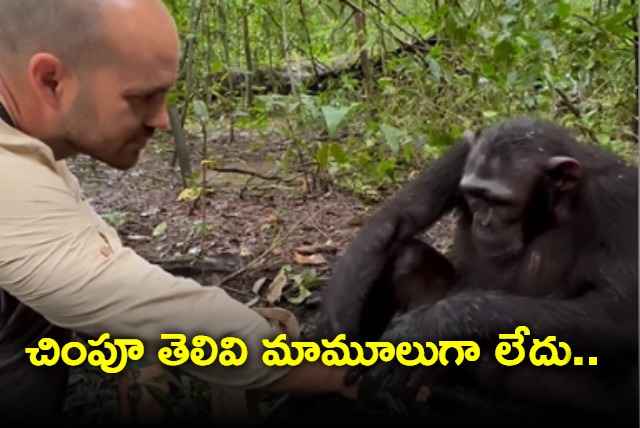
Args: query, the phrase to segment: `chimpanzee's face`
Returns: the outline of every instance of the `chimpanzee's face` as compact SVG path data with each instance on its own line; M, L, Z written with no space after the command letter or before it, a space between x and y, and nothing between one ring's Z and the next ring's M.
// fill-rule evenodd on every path
M468 159L460 185L461 190L473 215L472 226L472 235L478 250L487 257L494 258L507 257L518 253L523 247L524 217L531 184L524 174L520 173L511 165L502 158L490 156L480 144L472 149Z
M548 216L553 216L555 206L546 206L546 201L559 201L563 193L573 189L579 179L580 165L572 158L545 153L536 142L536 137L531 135L514 135L492 129L482 135L466 135L470 150L460 184L460 189L464 196L473 216L471 233L478 251L486 257L503 259L518 255L526 247L525 228L533 222L545 222ZM542 199L537 198L541 192L546 196ZM531 219L532 213L542 218ZM532 208L532 204L543 205L537 206Z

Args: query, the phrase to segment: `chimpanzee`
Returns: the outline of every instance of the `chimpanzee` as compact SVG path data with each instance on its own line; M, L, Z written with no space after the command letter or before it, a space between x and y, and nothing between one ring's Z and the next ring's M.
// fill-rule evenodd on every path
M380 336L394 315L407 312L418 307L430 306L445 296L453 286L455 275L455 269L451 262L442 254L426 243L418 239L411 239L398 249L398 252L392 256L374 286L367 292L367 298L362 300L362 307L354 313L359 314L358 336L353 338L360 341L377 340ZM332 288L332 292L344 291L348 293L348 287L341 290ZM352 297L346 297L345 303L354 301Z
M638 420L638 170L593 144L580 144L569 131L549 121L530 117L517 117L476 132L467 131L458 142L419 177L405 186L368 220L336 266L321 301L326 322L324 335L347 334L347 340L411 341L474 340L491 357L500 333L513 333L519 325L530 328L530 339L553 337L570 345L573 356L584 357L584 366L547 367L524 364L508 368L493 361L463 363L460 369L484 386L490 385L516 398L531 399L537 405L559 405L555 410L572 407L581 413L600 409L622 421ZM436 386L435 373L442 367L404 366L394 362L354 367L345 381L349 384L360 378L360 400L367 404L387 402L396 407L411 406L420 385ZM416 244L415 235L433 225L442 215L454 211L458 218L454 248L444 261ZM391 298L404 289L417 300L407 309ZM421 280L431 299L414 293ZM408 258L411 267L398 279L402 269L401 257ZM597 357L597 366L587 365L588 357ZM454 273L446 266L449 259ZM414 261L423 256L423 264Z

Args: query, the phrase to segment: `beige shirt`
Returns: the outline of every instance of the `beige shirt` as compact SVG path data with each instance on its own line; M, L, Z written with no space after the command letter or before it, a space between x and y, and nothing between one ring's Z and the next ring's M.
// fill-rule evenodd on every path
M216 384L242 388L259 387L272 382L286 373L290 368L269 367L262 363L262 338L273 338L282 331L276 327L277 320L285 323L293 321L291 313L253 310L231 297L220 287L204 287L192 280L173 276L147 261L122 244L115 230L100 217L83 197L78 182L63 161L56 161L48 145L12 128L0 120L0 287L56 325L95 336L108 332L112 337L139 338L144 342L146 355L155 356L158 349L169 345L169 340L160 340L162 333L205 334L217 340L229 336L242 338L249 350L248 361L242 367L224 367L217 362L204 368L191 363L180 366L193 375Z

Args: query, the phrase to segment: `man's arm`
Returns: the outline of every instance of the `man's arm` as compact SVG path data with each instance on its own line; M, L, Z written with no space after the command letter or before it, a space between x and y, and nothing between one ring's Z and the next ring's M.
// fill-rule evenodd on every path
M3 162L0 168L0 182L15 184L3 187L0 209L0 283L5 290L44 316L53 324L94 336L107 332L113 337L138 338L144 342L146 354L155 354L159 348L169 345L169 341L159 338L162 333L181 333L190 337L202 333L216 339L231 336L240 338L246 343L249 353L247 362L239 367L224 367L217 363L203 367L187 363L181 367L196 377L218 384L249 389L261 389L273 384L278 391L303 390L310 392L343 392L342 381L335 368L315 364L312 368L268 367L261 362L262 338L273 338L282 332L272 326L265 317L231 297L220 287L204 287L192 280L173 276L142 258L129 248L123 247L112 230L93 218L94 214L86 203L77 200L62 178L46 166L16 157L14 163Z

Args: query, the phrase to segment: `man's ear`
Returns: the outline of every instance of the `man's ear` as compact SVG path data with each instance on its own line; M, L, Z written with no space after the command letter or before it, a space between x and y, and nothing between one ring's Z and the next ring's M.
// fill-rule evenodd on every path
M28 67L29 75L33 89L39 98L48 105L53 108L59 108L62 92L61 81L64 79L65 69L60 60L56 57L50 54L44 53L40 53L35 55L30 59Z
M565 156L556 156L549 159L547 163L547 173L551 180L554 187L561 191L566 191L571 190L577 186L582 176L581 164L576 159Z

